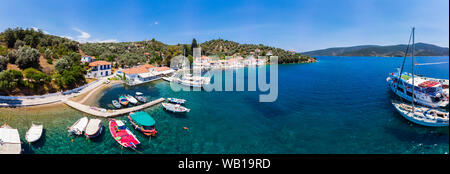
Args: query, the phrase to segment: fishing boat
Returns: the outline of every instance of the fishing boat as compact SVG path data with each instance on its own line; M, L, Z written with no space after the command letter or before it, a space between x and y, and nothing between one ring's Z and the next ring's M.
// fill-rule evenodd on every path
M112 100L112 102L113 106L117 108L121 108L121 104L116 100Z
M390 73L386 80L388 85L395 94L408 101L418 103L418 104L434 108L442 107L446 107L449 103L448 84L448 80L431 78L420 76L414 75L414 72L410 73L404 72L404 66L407 54L410 47L408 42L408 45L403 62L402 67L398 69L398 72ZM419 65L414 62L414 51L415 47L414 40L414 28L411 34L412 40L411 53L412 51L412 71L414 71L414 66ZM415 92L413 96L413 91Z
M167 98L167 101L171 103L180 104L184 104L186 101L187 100L175 98Z
M147 99L145 97L138 95L135 96L135 97L139 102L146 103Z
M89 120L88 119L87 117L84 117L80 119L75 122L72 126L68 128L68 132L72 134L78 135L82 135L87 125Z
M20 136L18 130L13 128L6 124L4 124L4 125L0 127L0 154L20 154L22 150L21 145Z
M392 103L397 111L405 118L414 123L425 126L436 127L445 127L449 125L449 113L447 112L441 111L437 109L422 107L418 106L414 106L404 103L392 102L394 103Z
M135 129L140 131L146 135L149 136L155 136L157 132L155 128L155 121L150 115L143 111L139 111L141 112L130 113L128 116L128 118Z
M111 119L109 122L109 126L110 132L115 141L117 142L122 146L127 148L129 147L133 149L135 149L138 144L140 144L140 142L130 130L126 127L124 123L120 120Z
M130 95L126 95L126 97L130 103L135 104L137 104L138 100L137 102L136 98L134 98L134 97Z
M102 123L103 122L99 119L90 119L88 124L87 124L85 132L85 136L89 138L94 138L101 134L103 128Z
M129 99L128 101L127 97L123 96L120 96L118 102L119 100L119 103L125 106L127 106L129 103Z
M424 126L437 127L441 127L448 126L448 112L439 111L439 110L431 108L419 106L415 106L417 94L428 94L429 91L422 91L422 88L415 87L415 81L417 80L414 74L414 48L415 50L414 36L415 28L413 28L411 33L412 39L412 72L410 77L408 76L409 79L405 79L400 75L397 82L401 81L406 88L403 88L405 92L409 92L407 87L409 83L404 82L410 82L410 95L406 94L410 97L411 101L411 105L403 103L392 102L396 110L405 118L414 123L419 124ZM418 81L420 82L419 86L423 86L429 87L436 86L438 82L432 81L424 82ZM417 103L424 105L429 106L429 103L424 99L419 97L420 102ZM431 101L434 103L429 107L434 107L435 101ZM402 75L402 69L398 74ZM405 56L406 57L408 51L406 51ZM404 98L406 98L401 95L398 95ZM393 90L396 91L401 91L399 90ZM401 87L397 89L402 89ZM426 83L425 85L422 83ZM408 45L409 48L409 42Z
M176 113L183 113L188 112L191 110L186 108L182 106L181 106L178 104L166 103L162 103L162 105L166 110Z
M43 131L43 126L42 124L38 124L32 123L32 125L28 131L27 130L26 135L25 137L28 143L32 143L35 142L41 138Z

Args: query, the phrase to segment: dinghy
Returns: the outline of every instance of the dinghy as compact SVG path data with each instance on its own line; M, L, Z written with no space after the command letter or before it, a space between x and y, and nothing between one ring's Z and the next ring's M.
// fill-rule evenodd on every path
M137 104L138 101L132 96L130 95L126 95L126 97L130 103L135 104Z
M140 131L146 135L149 136L155 136L157 132L155 128L155 121L150 115L143 111L141 111L139 112L133 113L133 112L128 115L128 118L135 129Z
M118 102L119 100L119 103L125 106L127 106L129 103L128 99L126 99L128 98L124 96L120 96Z
M187 101L183 99L171 98L167 98L167 101L171 103L179 104L183 104Z
M82 135L88 123L88 121L89 121L87 117L84 117L76 121L72 126L68 128L68 132L72 134L78 135Z
M89 138L94 138L101 134L103 128L102 123L103 122L99 119L90 119L88 124L87 125L85 132L85 136Z
M136 92L136 95L141 96L144 94L141 92Z
M146 98L142 96L136 95L135 98L140 102L144 103L148 100Z
M13 128L6 124L4 124L4 125L0 127L0 154L20 154L22 150L21 145L20 136L18 130Z
M32 123L32 125L28 131L27 130L26 135L25 137L28 143L32 143L35 142L41 138L43 131L43 125L41 124L36 124Z
M117 108L121 108L121 104L116 100L112 100L112 102L113 106Z
M120 120L111 119L109 122L109 126L110 132L115 141L119 143L121 146L125 147L129 147L135 149L138 144L140 144L139 140L138 140L132 132L126 127L124 123Z
M184 107L179 105L179 104L163 103L162 102L162 106L167 110L175 113L181 113L188 112L191 110Z

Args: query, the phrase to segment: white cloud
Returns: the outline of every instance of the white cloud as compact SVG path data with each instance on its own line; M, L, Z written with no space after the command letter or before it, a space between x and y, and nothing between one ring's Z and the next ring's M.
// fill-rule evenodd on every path
M88 40L91 36L90 34L81 30L77 28L74 28L72 29L80 33L81 34L77 36L77 41L78 41L82 43L87 42Z
M38 31L39 29L40 28L34 27L32 27L33 30ZM45 34L50 34L48 32L41 29L41 31Z
M69 36L59 36L65 38L72 40L73 40L73 37Z
M160 23L157 21L155 21L154 24L157 25Z

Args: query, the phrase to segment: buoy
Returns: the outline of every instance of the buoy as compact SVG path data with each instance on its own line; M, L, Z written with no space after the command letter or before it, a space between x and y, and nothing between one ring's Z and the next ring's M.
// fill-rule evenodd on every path
M72 138L71 140L72 144L74 141Z
M183 128L186 130L188 130L188 128L186 127Z

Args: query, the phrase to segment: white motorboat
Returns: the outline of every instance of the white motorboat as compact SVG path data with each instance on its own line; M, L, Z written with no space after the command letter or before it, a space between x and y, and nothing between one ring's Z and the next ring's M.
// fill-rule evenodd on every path
M102 123L103 122L99 119L90 119L88 124L87 124L85 132L85 136L89 138L94 138L101 134L103 128Z
M186 101L187 100L175 98L167 98L167 101L171 103L180 104L184 104Z
M0 127L0 154L20 154L22 150L21 145L20 136L18 130L13 128L6 124L4 124L4 125Z
M82 135L89 121L87 117L82 117L84 118L81 118L75 122L72 126L68 128L68 132L72 134L78 135Z
M43 131L43 124L36 124L32 123L32 125L28 131L27 130L26 135L25 137L28 143L32 143L35 142L41 138Z
M163 103L162 102L162 106L167 110L175 113L181 113L188 112L191 110L184 107L179 105L179 104Z
M137 102L137 99L130 95L126 95L126 97L130 103L135 104L137 104L138 100Z

